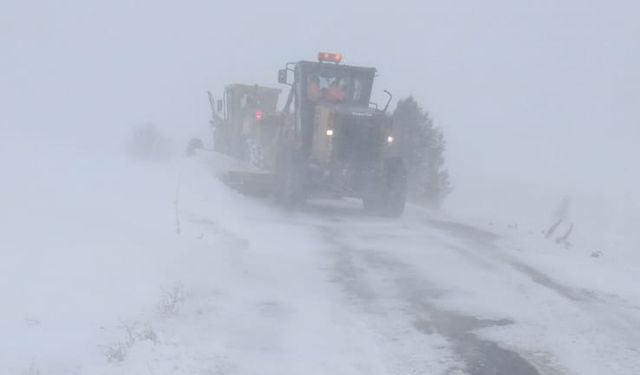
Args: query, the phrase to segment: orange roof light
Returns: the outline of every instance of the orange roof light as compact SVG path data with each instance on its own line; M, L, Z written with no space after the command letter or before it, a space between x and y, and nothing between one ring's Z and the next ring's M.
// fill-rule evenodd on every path
M318 55L318 61L321 62L332 62L337 64L341 62L342 60L342 55L337 53L333 53L321 52Z

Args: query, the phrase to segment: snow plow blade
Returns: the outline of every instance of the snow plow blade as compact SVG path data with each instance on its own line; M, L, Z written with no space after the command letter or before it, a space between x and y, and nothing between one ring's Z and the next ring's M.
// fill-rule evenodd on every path
M257 172L235 171L228 171L222 175L221 178L226 185L244 194L253 196L264 197L273 195L274 191L272 174L267 172Z

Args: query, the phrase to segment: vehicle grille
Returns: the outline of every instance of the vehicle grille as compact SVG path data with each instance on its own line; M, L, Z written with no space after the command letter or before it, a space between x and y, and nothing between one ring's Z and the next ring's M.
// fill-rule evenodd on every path
M370 117L347 115L338 115L336 119L336 136L334 142L334 157L342 161L357 161L374 160L380 156L382 144L381 140L383 136L381 126Z

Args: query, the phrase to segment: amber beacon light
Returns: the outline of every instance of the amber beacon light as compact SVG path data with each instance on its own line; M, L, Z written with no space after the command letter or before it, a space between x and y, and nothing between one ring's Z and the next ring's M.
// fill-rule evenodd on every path
M342 54L324 52L320 52L318 55L318 61L321 62L332 62L337 64L341 62L342 60Z

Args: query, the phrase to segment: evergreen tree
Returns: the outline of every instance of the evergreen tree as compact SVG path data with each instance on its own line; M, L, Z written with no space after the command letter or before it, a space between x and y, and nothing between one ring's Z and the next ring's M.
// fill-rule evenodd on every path
M433 207L440 207L446 196L452 190L448 172L445 166L444 152L446 143L441 129L435 126L429 115L416 101L412 96L399 101L393 115L394 126L399 130L402 150L408 173L408 197L413 201Z

